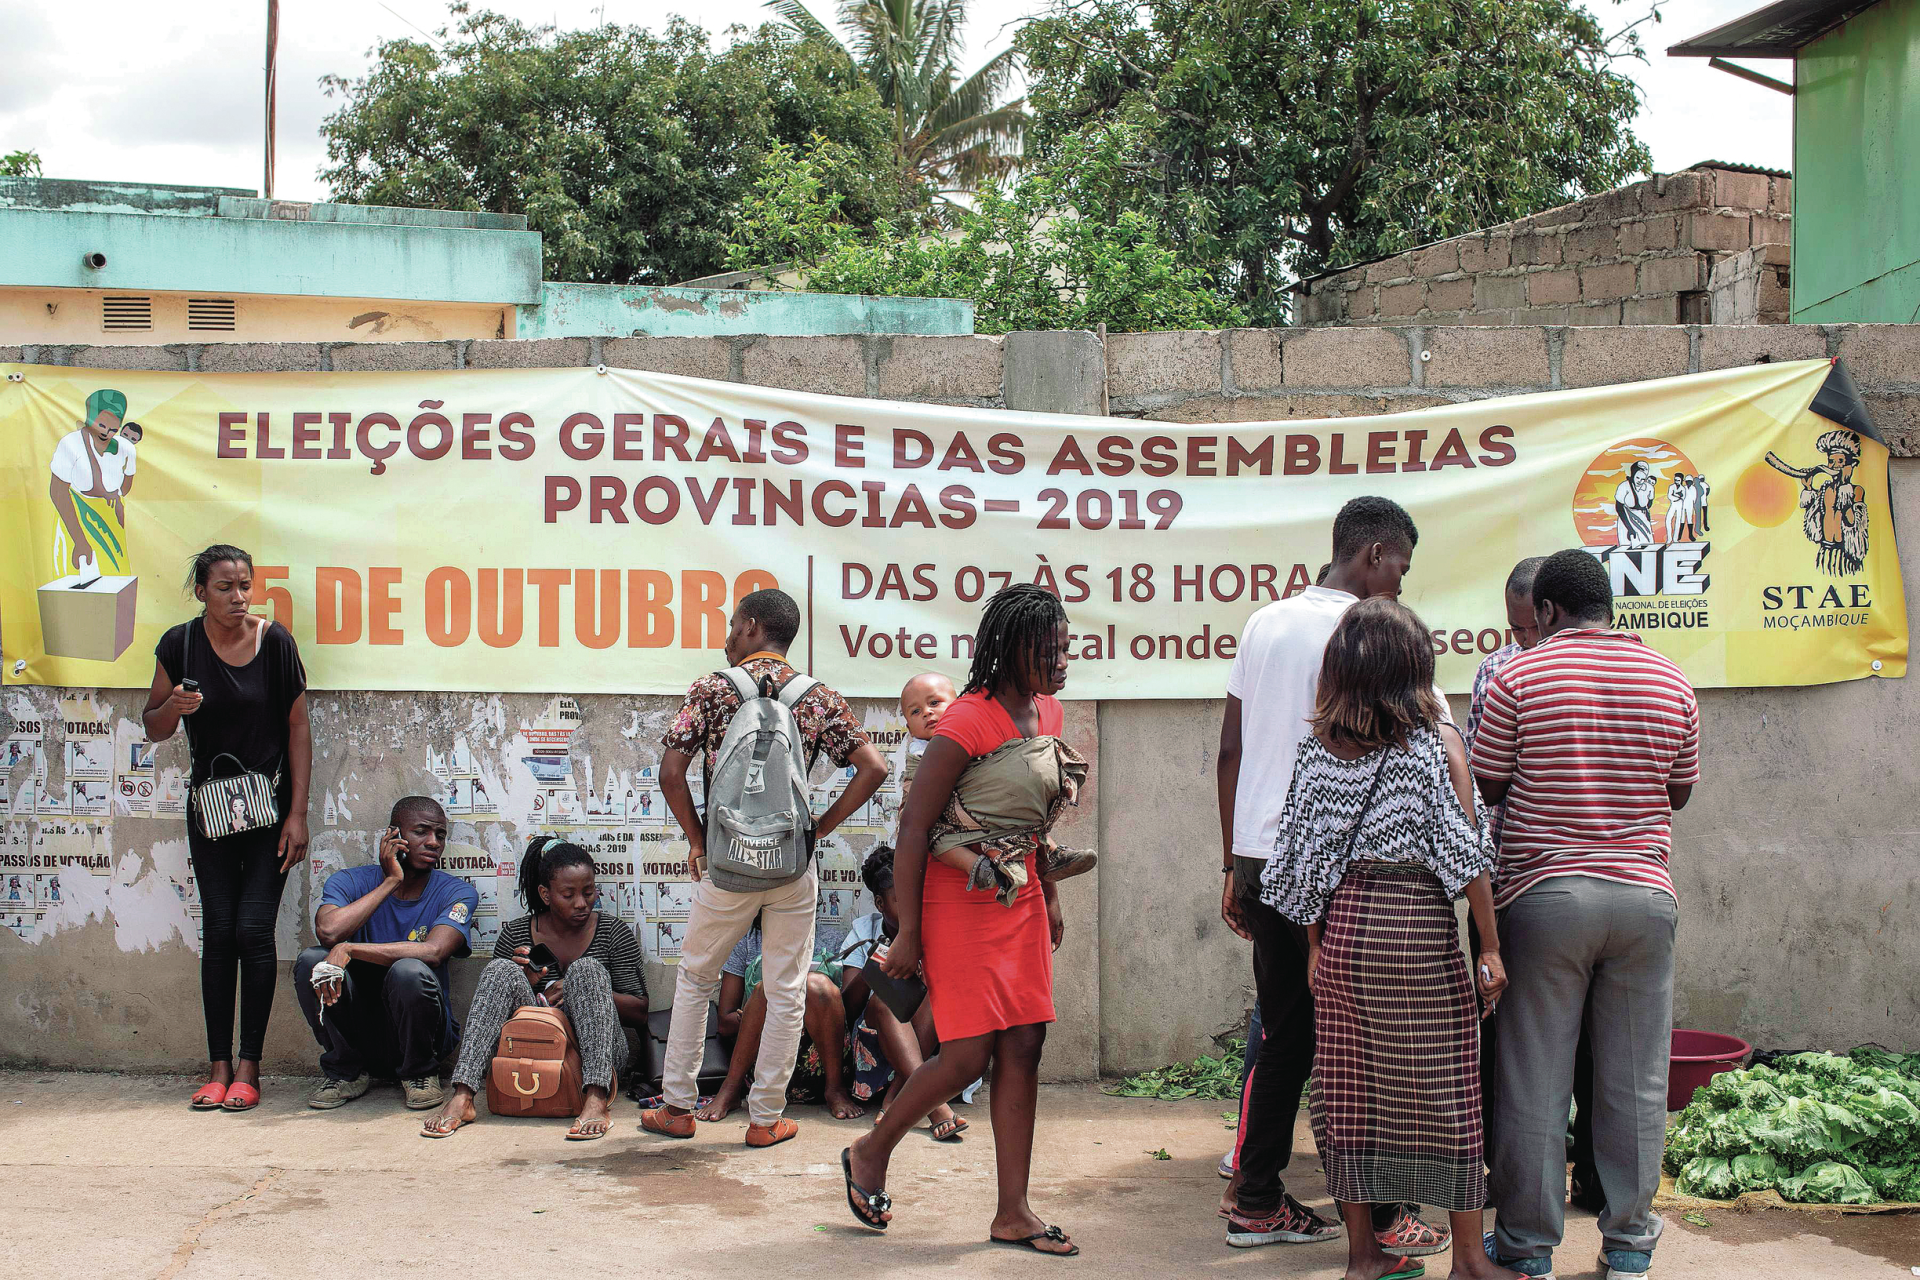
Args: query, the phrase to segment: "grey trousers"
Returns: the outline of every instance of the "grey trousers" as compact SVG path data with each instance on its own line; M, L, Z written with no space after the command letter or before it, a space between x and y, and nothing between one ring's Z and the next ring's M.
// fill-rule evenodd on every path
M1547 1257L1563 1238L1567 1122L1583 1008L1587 1013L1594 1063L1594 1159L1607 1207L1598 1221L1605 1248L1652 1252L1664 1223L1650 1208L1659 1184L1666 1122L1665 1098L1671 1049L1673 956L1678 904L1661 890L1571 875L1539 882L1503 911L1500 932L1510 986L1498 1006L1500 1051L1497 1057L1490 1195L1497 1212L1497 1250L1504 1259Z
M626 1068L628 1044L614 1001L608 973L600 961L584 955L567 967L564 975L561 1010L571 1020L582 1063L583 1084L608 1088L616 1071ZM450 1082L481 1092L505 1022L519 1009L537 1003L522 967L509 959L495 958L484 969L470 1007L458 1061Z

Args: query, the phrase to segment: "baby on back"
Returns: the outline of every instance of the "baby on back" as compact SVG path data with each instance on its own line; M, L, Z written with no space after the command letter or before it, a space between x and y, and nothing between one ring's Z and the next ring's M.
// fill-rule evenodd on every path
M900 708L908 730L897 772L902 781L902 805L910 789L920 760L937 729L943 712L960 696L952 680L939 672L926 672L909 679L900 694ZM997 892L1006 906L1025 878L1024 865L1015 868L1006 858L997 858L982 846L969 844L932 855L937 860L968 876L970 888ZM1097 862L1097 855L1087 851L1061 849L1049 839L1041 839L1039 850L1043 880L1056 882L1089 871Z

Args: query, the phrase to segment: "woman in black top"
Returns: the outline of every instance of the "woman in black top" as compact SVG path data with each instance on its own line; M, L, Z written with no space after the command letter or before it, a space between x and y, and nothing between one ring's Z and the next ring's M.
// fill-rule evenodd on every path
M202 834L195 814L187 816L189 847L203 912L201 975L212 1079L191 1098L195 1109L247 1110L258 1104L259 1066L276 983L275 922L288 871L305 856L308 842L307 811L312 754L305 674L294 639L283 626L250 614L254 567L249 552L218 544L194 556L188 586L205 607L201 617L167 630L156 648L156 673L142 722L154 743L168 740L187 717L192 786L235 771L222 753L273 779L281 823L212 840ZM240 1035L237 1061L232 1053L236 975L240 986ZM197 693L182 686L187 679L198 683Z
M474 1100L485 1079L507 1020L522 1007L543 1005L560 1009L570 1021L581 1060L583 1087L582 1109L566 1136L571 1141L603 1138L610 1127L610 1095L628 1058L627 1026L646 1028L647 994L640 970L641 950L632 929L615 916L599 912L595 865L584 849L551 835L532 838L520 867L520 891L530 913L502 925L492 959L481 974L469 1011L450 1094L442 1108L424 1123L422 1136L441 1139L478 1118ZM551 949L553 966L538 966L530 957L535 944Z

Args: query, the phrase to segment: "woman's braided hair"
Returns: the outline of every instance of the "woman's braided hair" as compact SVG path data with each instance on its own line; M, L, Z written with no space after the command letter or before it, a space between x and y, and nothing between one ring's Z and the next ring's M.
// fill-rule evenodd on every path
M982 689L990 694L1019 687L1029 668L1037 663L1041 670L1052 670L1059 649L1058 625L1067 619L1063 604L1057 596L1036 584L1013 584L992 595L985 608L975 640L971 667L963 694Z
M598 869L590 855L580 846L551 835L537 835L531 838L520 864L519 883L520 894L529 911L536 916L550 909L539 891L550 884L555 874L564 867L583 865L596 874Z

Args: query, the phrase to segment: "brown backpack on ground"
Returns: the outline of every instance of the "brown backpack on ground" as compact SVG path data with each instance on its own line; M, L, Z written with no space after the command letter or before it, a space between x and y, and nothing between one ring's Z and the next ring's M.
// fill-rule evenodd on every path
M558 1010L530 1005L515 1012L504 1025L487 1079L487 1106L493 1115L572 1118L579 1113L584 1101L583 1071L570 1020Z

